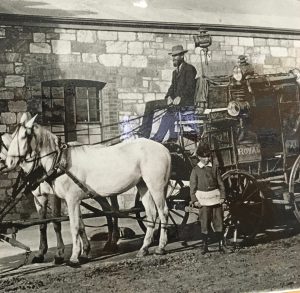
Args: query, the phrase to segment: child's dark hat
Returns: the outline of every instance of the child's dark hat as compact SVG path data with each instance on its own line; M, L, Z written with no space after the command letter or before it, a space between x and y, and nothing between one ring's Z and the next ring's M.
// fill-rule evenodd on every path
M202 143L200 142L197 148L196 152L197 156L202 157L209 157L211 155L211 151L209 145L206 143Z

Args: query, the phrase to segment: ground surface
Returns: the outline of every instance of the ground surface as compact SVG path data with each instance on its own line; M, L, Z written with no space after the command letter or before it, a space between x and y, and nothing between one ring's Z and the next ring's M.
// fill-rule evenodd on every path
M173 292L243 292L282 289L300 288L300 233L299 224L292 222L283 230L273 230L259 238L254 245L243 248L233 253L219 254L214 244L209 245L212 252L205 256L201 256L200 245L197 227L192 223L188 228L186 236L193 235L187 242L188 246L183 246L181 241L172 241L168 246L168 253L163 256L156 256L152 254L154 247L150 249L151 254L143 259L139 259L134 257L142 241L142 237L120 241L120 253L113 255L105 255L100 252L101 241L92 241L93 254L91 262L76 269L65 265L54 267L51 262L53 255L53 250L51 250L45 264L27 265L20 270L14 271L8 276L0 276L0 292L77 292L120 292L124 293L139 292ZM67 247L66 257L70 256L70 246Z

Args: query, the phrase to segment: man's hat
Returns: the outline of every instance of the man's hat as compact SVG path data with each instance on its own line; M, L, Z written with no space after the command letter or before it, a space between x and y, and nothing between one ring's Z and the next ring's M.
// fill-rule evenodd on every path
M177 45L172 47L172 51L168 53L168 54L173 56L188 52L188 50L184 50L182 45Z
M211 155L211 151L209 145L206 143L200 142L197 148L196 153L199 157L209 157Z
M239 55L238 58L240 63L245 64L243 63L247 63L248 59L247 61L247 56L245 55Z

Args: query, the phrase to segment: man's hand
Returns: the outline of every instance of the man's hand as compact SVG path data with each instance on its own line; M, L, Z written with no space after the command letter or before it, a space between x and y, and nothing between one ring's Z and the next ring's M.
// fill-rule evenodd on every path
M181 101L181 97L177 96L173 101L174 106L175 105L179 105Z
M167 104L168 106L174 103L173 102L173 101L171 97L169 95L167 98Z

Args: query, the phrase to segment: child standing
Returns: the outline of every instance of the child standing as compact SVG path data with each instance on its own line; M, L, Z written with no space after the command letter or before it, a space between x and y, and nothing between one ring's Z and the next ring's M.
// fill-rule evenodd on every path
M196 151L196 154L199 160L198 164L193 169L190 178L190 186L191 204L199 207L199 218L201 226L201 231L204 244L202 254L208 253L208 233L210 224L212 223L219 242L219 252L225 253L223 245L223 211L222 204L225 198L225 187L218 169L212 162L211 157L211 152L208 144L199 142L200 143Z

